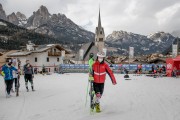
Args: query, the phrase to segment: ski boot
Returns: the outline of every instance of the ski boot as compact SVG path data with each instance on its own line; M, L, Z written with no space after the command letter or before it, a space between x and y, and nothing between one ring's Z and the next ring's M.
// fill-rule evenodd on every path
M16 97L19 96L19 92L18 94L17 92Z
M100 108L100 104L98 103L96 103L95 108L97 113L100 113L101 112Z
M10 98L11 97L10 93L8 94L6 94L6 98Z
M94 112L95 105L93 104L91 104L90 112L92 112L90 113Z
M11 90L12 93L14 93L13 87Z
M28 87L27 86L26 89L28 93L29 91Z
M34 91L35 91L33 86L31 86L33 92Z

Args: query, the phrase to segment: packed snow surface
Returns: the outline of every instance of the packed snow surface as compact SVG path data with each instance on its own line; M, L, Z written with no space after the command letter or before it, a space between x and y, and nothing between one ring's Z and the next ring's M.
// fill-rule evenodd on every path
M101 106L102 112L98 113L90 114L89 109L89 96L88 98L87 105L85 106L88 81L88 74L82 73L68 73L64 74L40 75L35 75L34 82L35 92L30 91L26 92L23 76L21 78L20 96L16 97L14 92L11 98L6 98L5 95L3 78L0 75L0 120L180 120L180 78L172 78L166 77L158 78L148 77L144 75L138 76L130 75L131 80L125 80L122 74L115 74L117 81L117 85L112 85L110 78L107 76L104 93L101 99ZM29 86L30 89L30 83Z

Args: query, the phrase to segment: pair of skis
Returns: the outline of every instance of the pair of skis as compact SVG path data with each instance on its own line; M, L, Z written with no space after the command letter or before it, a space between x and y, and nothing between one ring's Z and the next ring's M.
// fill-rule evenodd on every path
M19 84L20 77L20 73L21 69L20 68L21 62L22 61L18 60L18 74L17 81L16 85L17 85L15 89L16 89L16 96L19 96L19 92L20 82Z
M89 77L88 82L87 90L86 99L86 103L87 105L87 100L88 94L89 92L90 100L90 112L91 114L94 110L95 106L95 93L93 85L93 79L94 81L93 77ZM90 85L90 89L89 87Z
M90 81L90 92L89 90L90 98L90 111L93 112L94 111L95 103L95 93L93 85L93 81Z

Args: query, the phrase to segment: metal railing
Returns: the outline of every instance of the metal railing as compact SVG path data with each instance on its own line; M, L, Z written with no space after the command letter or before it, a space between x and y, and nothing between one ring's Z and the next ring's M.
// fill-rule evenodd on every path
M48 54L48 56L61 56L61 52L53 52L49 51Z

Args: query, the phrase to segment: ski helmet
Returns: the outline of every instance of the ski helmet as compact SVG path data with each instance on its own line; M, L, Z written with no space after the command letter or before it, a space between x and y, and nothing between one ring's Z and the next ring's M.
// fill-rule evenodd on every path
M89 56L89 58L93 58L94 54L92 53L90 53Z
M98 52L97 55L99 57L103 57L104 58L105 57L105 53L103 52Z

